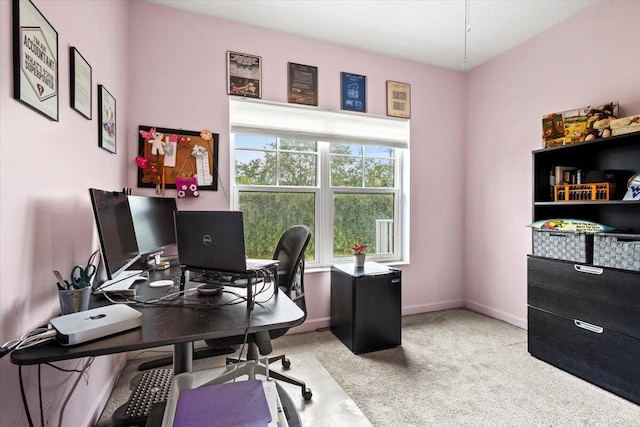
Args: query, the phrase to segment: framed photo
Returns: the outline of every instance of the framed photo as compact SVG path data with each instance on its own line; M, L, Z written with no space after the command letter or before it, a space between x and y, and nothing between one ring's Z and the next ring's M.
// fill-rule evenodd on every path
M58 52L58 33L30 0L13 0L13 64L14 86L14 98L32 108L55 122L59 120Z
M147 163L146 168L138 167L138 178L137 185L141 188L155 188L164 183L165 188L175 189L178 178L187 179L195 177L198 190L218 191L218 169L219 134L213 132L154 127L140 125L138 134L139 142L138 151ZM166 142L163 148L163 154L156 150L154 154L153 143L148 137L156 138ZM198 152L197 158L191 153Z
M228 51L227 56L228 80L228 86L227 94L232 95L255 98L261 98L261 57L252 55Z
M366 76L342 72L341 73L341 109L360 112L366 112Z
M116 154L116 100L103 85L98 85L98 98L99 120L98 119L99 146L112 153Z
M92 68L75 47L70 47L70 97L71 107L91 121L92 115Z
M314 66L303 65L294 63L288 63L288 102L293 103L318 106L318 68Z
M402 83L393 81L387 81L387 115L393 117L410 118L410 85L406 83Z

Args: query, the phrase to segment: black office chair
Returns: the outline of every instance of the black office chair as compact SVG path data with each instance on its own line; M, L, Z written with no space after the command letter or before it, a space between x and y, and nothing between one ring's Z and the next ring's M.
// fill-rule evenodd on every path
M311 236L311 230L306 225L295 225L286 230L282 235L274 252L273 259L278 261L278 283L280 290L292 299L304 313L304 320L307 314L305 298L304 285L305 252ZM249 334L249 350L248 359L257 359L257 354L266 355L271 352L270 340L283 336L290 328L282 328L268 331L268 336L264 334ZM310 400L312 396L311 390L307 388L304 382L277 372L269 371L269 377L302 387L302 395L305 400ZM267 358L270 365L279 359L286 370L290 367L290 361L284 354ZM236 363L242 361L235 358L227 358L227 363Z

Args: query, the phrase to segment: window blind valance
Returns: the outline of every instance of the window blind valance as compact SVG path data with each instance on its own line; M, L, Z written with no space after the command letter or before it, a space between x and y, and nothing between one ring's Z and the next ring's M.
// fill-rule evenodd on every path
M287 104L230 97L229 104L230 124L231 132L238 133L263 134L267 133L282 137L294 137L335 142L358 143L398 148L409 148L410 122L406 119L402 119L322 109L294 104Z

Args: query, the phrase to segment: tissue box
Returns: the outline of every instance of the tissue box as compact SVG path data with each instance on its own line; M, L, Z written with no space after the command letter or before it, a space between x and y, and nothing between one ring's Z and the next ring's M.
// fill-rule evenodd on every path
M640 132L640 115L635 115L613 120L609 123L613 136L636 132Z

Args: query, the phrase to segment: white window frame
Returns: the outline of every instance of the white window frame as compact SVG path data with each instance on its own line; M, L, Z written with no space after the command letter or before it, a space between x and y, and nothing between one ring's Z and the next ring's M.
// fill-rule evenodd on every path
M404 179L408 174L409 154L408 121L403 120L402 126L406 126L406 130L397 131L393 126L397 125L398 119L371 116L377 123L390 124L393 129L383 132L371 132L373 140L368 142L366 133L357 138L340 136L338 131L329 130L323 135L321 126L312 132L293 129L278 129L272 117L262 120L253 111L253 115L234 114L234 101L230 97L230 169L231 203L232 209L238 209L240 191L272 192L296 192L315 193L315 213L314 259L306 264L308 268L328 267L333 263L350 261L350 256L333 257L334 198L335 194L394 194L394 204L393 245L395 253L389 254L368 254L368 259L383 262L396 262L408 258L409 237L408 228L408 192L404 185ZM253 185L235 185L235 138L235 134L257 134L285 138L317 141L318 161L316 187L304 187ZM329 186L330 176L330 142L395 147L395 167L394 188L342 187L333 187ZM290 113L294 117L299 117L300 111L304 111L312 118L318 111L308 112L305 107L259 102L268 109L274 105L280 114ZM354 117L352 113L346 113L320 109L320 114L327 112L331 113L332 124L337 119L344 119L345 126L349 126ZM365 123L368 116L358 115L357 119ZM297 125L290 122L281 124L282 127ZM386 140L375 139L375 135L382 135ZM253 106L254 100L249 107L260 109L260 105ZM396 131L395 139L387 137ZM235 105L244 106L243 99ZM251 124L251 120L255 120L255 124Z

